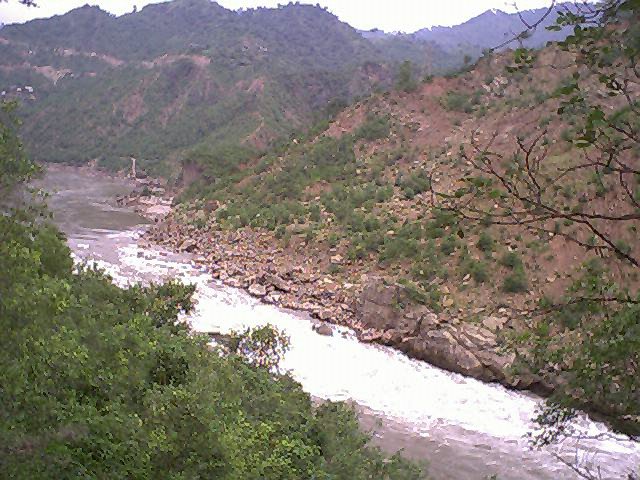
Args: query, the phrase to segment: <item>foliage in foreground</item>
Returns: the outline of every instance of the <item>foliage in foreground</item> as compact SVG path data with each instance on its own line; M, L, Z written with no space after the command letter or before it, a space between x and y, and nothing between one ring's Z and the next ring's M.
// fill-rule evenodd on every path
M175 324L177 313L190 307L190 288L176 284L121 290L98 272L88 270L72 275L72 262L56 230L3 216L0 263L6 274L0 286L1 360L5 367L0 374L0 401L4 407L0 415L0 467L9 478L75 478L79 477L148 478L261 478L284 479L317 478L419 478L418 470L397 457L388 462L368 444L368 437L359 431L355 414L345 405L328 403L316 409L298 384L287 376L273 377L267 369L251 365L240 355L223 356L207 349L207 338L194 336Z

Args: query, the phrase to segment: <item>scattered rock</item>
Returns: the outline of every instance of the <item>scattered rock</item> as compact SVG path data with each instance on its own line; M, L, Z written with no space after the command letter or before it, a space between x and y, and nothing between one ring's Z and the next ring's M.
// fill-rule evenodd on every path
M196 249L197 245L197 244L194 239L187 238L182 242L178 248L179 251L186 252L192 252Z
M333 334L333 330L330 325L329 325L325 323L321 323L313 326L313 330L317 333L321 335L328 336L332 336Z
M272 274L266 274L264 277L264 281L268 284L273 286L276 289L285 292L289 292L292 290L290 284L278 275Z
M262 297L266 296L267 292L266 288L265 286L260 284L254 283L249 286L248 292L252 295L256 297Z
M341 265L343 262L343 257L340 255L334 255L336 256L332 256L330 259L331 264L336 265Z
M491 316L485 318L482 322L483 326L491 331L495 331L503 328L505 324L508 320L506 317L499 317Z
M359 337L361 341L371 343L380 340L383 336L383 332L380 331L375 329L369 329L362 332Z

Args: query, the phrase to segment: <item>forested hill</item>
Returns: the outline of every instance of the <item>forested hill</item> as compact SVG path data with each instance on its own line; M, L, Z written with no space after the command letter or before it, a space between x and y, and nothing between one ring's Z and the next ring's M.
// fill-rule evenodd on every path
M39 161L85 163L96 159L104 166L124 166L131 155L137 157L142 165L156 173L170 173L172 163L179 161L185 151L201 143L211 148L232 144L249 149L262 149L275 139L296 129L307 127L334 100L346 101L393 83L397 65L408 57L420 68L426 66L435 71L448 69L459 62L429 42L403 42L400 38L378 46L322 8L292 4L275 9L230 11L208 0L179 0L148 6L138 12L116 18L96 7L86 6L57 17L4 27L0 32L0 91L23 100L24 136L31 154Z

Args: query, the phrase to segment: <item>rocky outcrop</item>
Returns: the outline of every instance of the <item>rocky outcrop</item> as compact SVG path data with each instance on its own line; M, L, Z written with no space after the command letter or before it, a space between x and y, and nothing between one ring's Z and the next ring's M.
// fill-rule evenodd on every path
M497 332L505 326L506 320L490 317L481 325L466 323L452 324L432 312L425 305L417 305L411 301L404 286L396 284L386 284L382 278L372 278L366 283L356 304L355 319L357 324L362 327L361 340L380 343L399 349L411 357L420 359L439 367L486 381L496 381L518 388L530 388L536 386L540 380L531 375L514 375L509 368L514 360L513 355L505 355L499 352L499 341Z
M243 229L232 231L214 229L206 230L190 225L174 221L169 217L148 231L147 239L177 250L198 254L213 276L229 286L244 289L263 302L294 310L303 311L322 321L315 329L324 336L334 333L328 324L345 325L354 330L361 341L380 343L400 350L409 356L448 370L470 376L485 381L498 382L514 388L535 390L543 394L548 388L532 375L514 375L509 368L513 361L513 356L506 356L499 351L500 331L510 327L506 317L488 315L477 324L459 321L455 317L434 314L426 305L415 304L403 285L386 283L384 278L362 274L359 283L346 283L322 271L322 264L305 256L297 257L275 245L269 233ZM326 258L326 265L341 265L352 268L339 254Z

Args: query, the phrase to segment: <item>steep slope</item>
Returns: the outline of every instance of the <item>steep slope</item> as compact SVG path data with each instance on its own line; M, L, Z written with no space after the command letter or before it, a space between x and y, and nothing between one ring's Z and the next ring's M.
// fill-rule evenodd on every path
M271 141L297 128L308 126L335 99L347 100L393 82L394 65L405 58L403 50L385 50L377 47L328 12L318 7L291 4L286 7L233 12L207 0L177 0L148 6L138 12L116 18L96 7L85 6L62 16L5 27L0 31L0 89L25 101L25 134L28 147L37 160L82 163L93 160L110 167L123 167L131 156L137 157L143 166L155 168L155 173L170 173L168 166L177 160L183 151L201 142L213 146L223 143L242 144L261 150ZM445 55L427 43L410 47L410 58L424 65Z
M386 343L437 365L488 380L498 380L517 387L550 386L536 377L514 377L507 367L513 358L500 356L497 340L504 334L523 330L523 312L531 311L549 299L559 299L593 270L596 261L609 270L605 277L634 291L638 286L637 274L618 262L618 255L598 247L588 229L570 219L543 224L541 229L527 222L508 224L488 218L470 222L460 210L450 208L454 199L470 197L477 212L505 209L500 192L475 165L474 145L491 145L507 168L524 169L518 138L525 144L544 132L544 149L551 175L558 167L569 168L581 154L572 142L578 113L569 110L559 116L557 93L573 67L571 58L551 48L540 54L535 67L524 73L505 74L513 54L485 58L472 70L454 78L440 78L421 84L415 93L393 92L372 96L343 111L322 134L293 140L287 148L249 162L228 176L206 177L186 192L184 210L151 237L179 247L186 236L214 263L215 275L236 286L264 285L267 300L287 307L307 309L319 318L349 325L359 331L363 339ZM578 177L546 193L570 205L573 198L581 210L599 205L624 214L624 192L615 189L615 178ZM638 254L637 222L618 227L601 222L602 230L616 230L624 247ZM481 187L488 187L487 197L473 196ZM621 107L614 98L607 103L608 110ZM550 65L568 65L563 69L546 68Z

